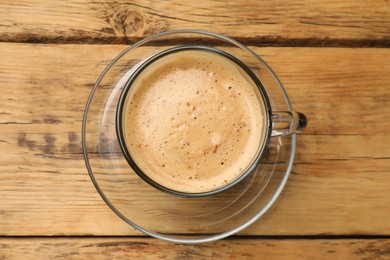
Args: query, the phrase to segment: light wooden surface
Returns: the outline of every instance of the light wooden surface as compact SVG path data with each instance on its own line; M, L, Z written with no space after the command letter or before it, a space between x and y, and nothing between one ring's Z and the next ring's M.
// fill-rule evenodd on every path
M0 40L16 42L69 42L86 43L91 42L110 43L123 43L136 40L162 31L180 29L198 29L209 30L231 36L241 41L249 41L259 44L271 44L317 46L329 45L334 46L373 46L377 45L384 46L389 43L390 25L390 6L386 0L371 1L327 0L290 1L284 0L248 1L244 4L240 1L220 1L216 0L194 1L165 1L145 0L125 1L127 0L112 1L96 0L92 1L72 0L64 2L60 0L51 1L37 0L33 1L27 0L1 0L0 5Z
M222 241L198 245L190 245L176 244L143 238L33 238L28 240L19 238L0 239L0 254L6 259L104 259L184 259L188 260L197 259L235 259L239 260L246 259L360 259L387 259L390 239L340 239L336 240L316 239L258 239L254 238L248 239L226 239Z
M390 257L390 143L388 115L390 111L390 4L384 1L249 1L244 3L215 1L76 1L0 1L0 176L0 255L0 259L53 258L85 258L98 254L103 258L121 257L192 258L211 256L222 258L272 258L273 253L278 258L358 258L362 259ZM104 203L94 188L86 171L81 148L81 122L86 100L97 78L110 61L131 42L161 31L183 28L205 29L230 36L248 45L268 62L283 82L295 110L305 112L310 120L307 130L298 136L296 159L287 186L275 205L257 222L239 234L255 237L229 239L215 243L198 246L175 245L148 238L92 237L97 236L138 236L142 235L119 219ZM40 236L61 236L58 238L36 238ZM276 236L273 240L261 236ZM82 236L73 239L66 236Z
M284 83L296 110L305 112L311 121L307 131L298 136L297 154L291 177L286 188L278 202L265 217L241 234L284 235L355 234L386 235L390 234L390 182L389 137L390 120L380 120L389 109L390 101L390 66L387 62L390 57L388 49L300 48L253 48L273 67ZM137 234L110 211L101 200L91 182L84 164L80 141L81 120L87 97L94 82L109 60L126 46L90 45L39 45L2 43L1 51L0 71L7 74L0 77L0 86L2 93L8 93L1 96L0 149L6 152L0 157L1 185L0 193L1 207L0 235L116 235Z

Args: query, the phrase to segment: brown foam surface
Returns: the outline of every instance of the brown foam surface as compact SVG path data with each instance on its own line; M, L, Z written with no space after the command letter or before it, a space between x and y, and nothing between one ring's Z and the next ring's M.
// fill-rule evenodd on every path
M230 60L216 53L199 50L187 50L170 54L161 58L150 65L136 78L128 94L124 111L124 130L127 147L133 159L142 171L150 178L161 185L174 190L191 193L206 192L219 188L239 177L250 165L256 156L265 136L265 125L264 105L257 97L254 83L242 69Z

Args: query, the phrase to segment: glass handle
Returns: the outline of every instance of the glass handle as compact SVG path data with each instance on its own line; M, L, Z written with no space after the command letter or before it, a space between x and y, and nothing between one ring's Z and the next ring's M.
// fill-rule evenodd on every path
M307 124L307 118L303 113L291 111L273 111L272 120L272 132L271 136L273 137L278 136L282 136L303 131L306 128Z

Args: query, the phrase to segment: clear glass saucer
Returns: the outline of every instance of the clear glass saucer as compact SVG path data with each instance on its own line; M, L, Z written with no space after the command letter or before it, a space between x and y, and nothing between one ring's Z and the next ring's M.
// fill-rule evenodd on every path
M85 162L91 178L97 190L110 208L121 218L135 228L153 237L173 242L188 243L208 242L224 238L244 229L261 217L273 204L281 192L288 178L293 163L296 144L296 134L279 137L272 137L266 152L260 163L252 174L233 188L216 195L197 198L185 198L171 195L156 189L145 182L132 170L121 151L117 138L115 120L118 101L124 86L132 73L147 58L157 53L176 46L199 45L222 49L241 60L251 68L260 80L267 91L273 111L292 111L291 105L283 87L268 65L250 49L231 39L220 35L204 31L180 30L158 34L145 39L127 48L114 59L102 73L91 92L85 109L82 132L82 140Z

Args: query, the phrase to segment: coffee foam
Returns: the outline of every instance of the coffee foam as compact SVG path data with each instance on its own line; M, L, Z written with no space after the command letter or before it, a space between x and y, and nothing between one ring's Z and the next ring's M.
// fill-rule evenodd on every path
M223 56L215 53L199 50L187 50L170 54L157 60L140 73L133 83L127 97L124 109L123 124L126 144L133 159L141 170L150 178L161 185L173 190L190 193L207 192L226 185L240 176L253 162L265 138L265 108L263 103L259 101L254 83L240 67Z

